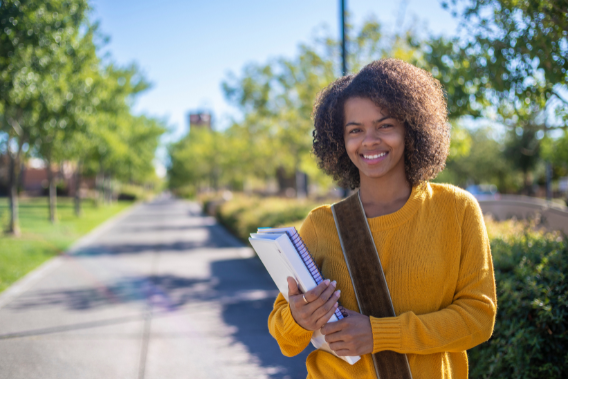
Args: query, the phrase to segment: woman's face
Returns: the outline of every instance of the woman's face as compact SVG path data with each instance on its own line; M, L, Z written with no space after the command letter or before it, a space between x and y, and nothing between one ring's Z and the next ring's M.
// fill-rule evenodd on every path
M404 124L395 119L390 117L388 113L377 106L369 99L365 98L353 97L346 101L344 107L344 137L346 150L351 160L359 170L361 177L361 185L365 178L378 178L388 175L398 173L404 176L404 164L405 130Z

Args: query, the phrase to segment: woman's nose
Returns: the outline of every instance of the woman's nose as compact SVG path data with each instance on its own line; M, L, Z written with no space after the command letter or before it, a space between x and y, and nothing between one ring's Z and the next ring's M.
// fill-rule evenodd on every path
M363 140L362 143L365 146L369 146L376 145L380 143L380 140L375 129L367 129Z

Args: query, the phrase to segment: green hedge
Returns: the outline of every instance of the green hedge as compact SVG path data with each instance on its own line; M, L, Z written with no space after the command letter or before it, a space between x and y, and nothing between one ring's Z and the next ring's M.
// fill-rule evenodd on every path
M489 341L468 351L470 361L470 378L568 378L568 240L557 234L537 232L527 228L523 232L490 238L497 286L498 309L494 333Z
M150 200L154 196L155 192L152 191L141 186L130 184L122 184L117 188L118 196L118 200Z
M178 197L192 200L196 199L197 195L197 191L196 187L192 186L184 186L186 187L175 188L171 188L171 192Z
M238 195L234 196L232 200L219 204L216 210L216 217L229 231L242 240L246 242L251 232L256 232L257 228L262 227L276 227L284 225L296 225L298 221L303 220L310 211L320 204L309 200L301 200L273 197L265 198L253 196ZM211 200L206 200L203 205L205 213L210 207Z
M568 378L568 239L556 233L546 233L526 224L512 221L496 222L486 218L494 264L497 289L498 309L494 331L490 340L468 351L471 378ZM262 226L299 225L310 210L319 205L315 202L276 198L265 198L236 195L231 201L216 203L216 215L219 221L238 237L246 241L250 233ZM203 202L206 210L213 199L207 198Z

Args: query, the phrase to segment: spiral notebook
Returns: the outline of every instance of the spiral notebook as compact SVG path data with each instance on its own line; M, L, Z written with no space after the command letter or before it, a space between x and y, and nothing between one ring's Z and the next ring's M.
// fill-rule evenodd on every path
M259 228L257 232L252 234L249 240L261 260L283 296L288 300L288 290L287 277L295 277L301 291L304 293L314 288L324 280L309 251L295 228L291 227L288 228ZM336 355L329 347L322 333L318 330L313 333L311 341L316 348L324 350ZM360 356L337 356L350 364L353 364L360 360ZM343 314L338 307L328 322L332 322L343 319Z

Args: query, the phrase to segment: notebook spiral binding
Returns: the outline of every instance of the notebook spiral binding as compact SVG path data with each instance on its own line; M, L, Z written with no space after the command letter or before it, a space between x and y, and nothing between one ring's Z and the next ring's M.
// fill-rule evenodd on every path
M298 233L295 228L292 236L288 231L287 233L306 266L311 275L317 284L318 285L324 280L317 266L311 253L306 246L303 240ZM339 321L345 317L340 310L339 306L335 311L335 315Z

